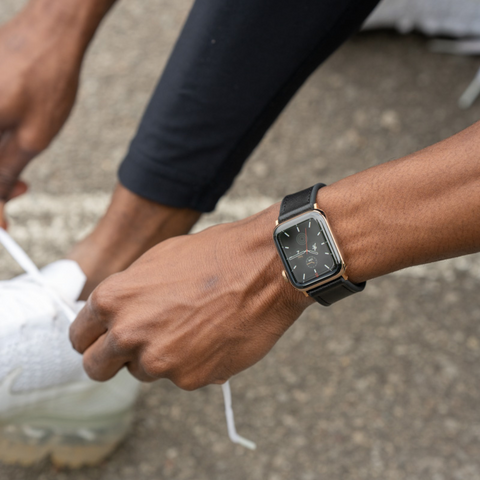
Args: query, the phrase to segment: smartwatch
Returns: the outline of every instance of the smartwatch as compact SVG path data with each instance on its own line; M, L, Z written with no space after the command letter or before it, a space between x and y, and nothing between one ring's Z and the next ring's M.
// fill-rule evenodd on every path
M274 241L284 266L283 277L295 288L314 299L323 306L328 306L353 294L364 290L366 282L356 284L348 280L345 264L325 214L316 203L317 193L325 184L317 184L312 187L302 191L285 197L281 204L279 217L274 232Z

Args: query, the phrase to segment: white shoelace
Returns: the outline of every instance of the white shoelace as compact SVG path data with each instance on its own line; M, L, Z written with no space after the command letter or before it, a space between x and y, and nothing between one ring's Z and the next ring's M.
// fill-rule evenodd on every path
M53 289L47 284L39 269L24 251L3 228L0 228L0 242L14 259L31 278L44 288L46 292L64 312L71 323L75 320L76 316L73 305L68 301L64 299Z
M49 295L65 313L71 323L75 320L76 314L72 305L64 299L46 283L39 269L24 251L3 228L0 228L0 242L14 259L22 268L22 269L44 288ZM255 443L239 435L236 430L232 405L232 398L230 384L228 380L222 387L224 399L228 433L231 441L252 450L256 449Z

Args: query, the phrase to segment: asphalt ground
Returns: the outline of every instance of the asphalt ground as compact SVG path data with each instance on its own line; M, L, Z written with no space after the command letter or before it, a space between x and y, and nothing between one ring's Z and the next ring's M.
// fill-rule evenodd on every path
M480 311L478 288L480 281L480 259L477 255L407 270L370 282L365 292L328 309L312 306L263 361L233 380L234 404L239 431L259 444L255 453L231 444L227 438L220 387L209 387L189 394L164 381L144 387L138 403L132 433L126 441L101 467L59 472L46 462L31 468L0 466L1 480L159 480L323 480L398 479L465 480L480 479ZM402 37L391 33L369 33L356 37L336 53L304 86L256 151L216 213L204 218L199 226L241 218L315 181L330 183L345 176L411 152L450 136L478 120L480 101L468 111L460 111L455 103L479 67L479 59L432 54L427 40L419 36ZM111 14L91 48L84 69L80 96L72 118L50 149L27 170L32 193L11 205L12 233L41 266L60 257L93 226L106 207L115 179L115 173L191 3L184 0L132 0L120 4ZM1 0L0 21L6 21L19 6L18 0ZM18 271L4 253L0 253L0 273L4 279Z

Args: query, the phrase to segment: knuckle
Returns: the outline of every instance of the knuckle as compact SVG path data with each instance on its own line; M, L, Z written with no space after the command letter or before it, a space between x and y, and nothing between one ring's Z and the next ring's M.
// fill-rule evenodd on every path
M18 137L18 146L22 152L26 155L30 157L37 155L45 150L49 146L51 139L49 135L39 129L29 129L20 133Z
M212 382L212 384L217 385L223 385L230 379L220 378Z
M147 376L137 362L129 362L125 365L131 375L141 382L150 383L157 380L148 376Z
M167 377L170 370L171 364L167 359L148 353L143 354L140 362L142 370L148 377L157 379Z
M135 346L131 336L129 332L121 328L115 327L109 331L109 341L112 349L119 355L124 355L130 352Z
M16 82L8 82L2 81L0 84L0 112L2 117L11 118L17 118L23 112L24 108L23 102L24 82L20 79Z
M191 377L187 376L183 376L174 380L175 385L181 389L187 391L194 391L199 389L209 384L209 382L203 382L196 378Z
M161 370L159 371L156 366L152 365L153 364L146 363L143 361L141 361L141 366L142 370L148 378L155 378L153 379L161 378Z
M73 349L80 353L80 347L78 343L78 339L77 326L75 321L70 327L69 330L69 339Z
M9 195L15 184L17 180L17 176L6 166L0 166L0 197L5 198Z
M89 302L91 308L97 315L101 316L105 316L112 311L115 304L115 291L108 282L103 282L94 290L90 297Z
M89 362L86 358L84 358L83 365L83 367L89 378L95 381L101 382L106 380L99 369L95 367L94 363L93 362Z

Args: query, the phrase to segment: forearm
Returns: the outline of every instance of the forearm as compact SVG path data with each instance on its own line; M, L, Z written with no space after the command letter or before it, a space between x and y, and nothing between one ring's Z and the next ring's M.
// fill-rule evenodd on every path
M325 211L344 257L349 278L355 282L368 280L407 267L480 251L480 223L478 219L480 212L480 122L446 140L407 157L380 165L346 178L320 190L317 199L319 207Z
M273 242L272 233L280 209L278 204L242 221L217 226L190 237L182 237L161 243L147 253L122 274L110 277L97 288L71 327L70 336L74 348L84 355L84 369L93 379L102 381L112 378L125 364L134 376L146 382L166 377L182 388L190 390L214 383L221 383L262 359L313 299L284 283L281 274L282 264ZM326 214L347 265L347 273L353 282L367 280L405 267L480 250L480 226L477 218L480 211L480 123L450 139L413 155L359 173L320 190L316 202Z
M27 22L33 22L37 25L44 25L48 30L50 37L55 40L57 39L68 40L77 51L79 55L83 55L103 18L117 0L30 0L20 16Z

